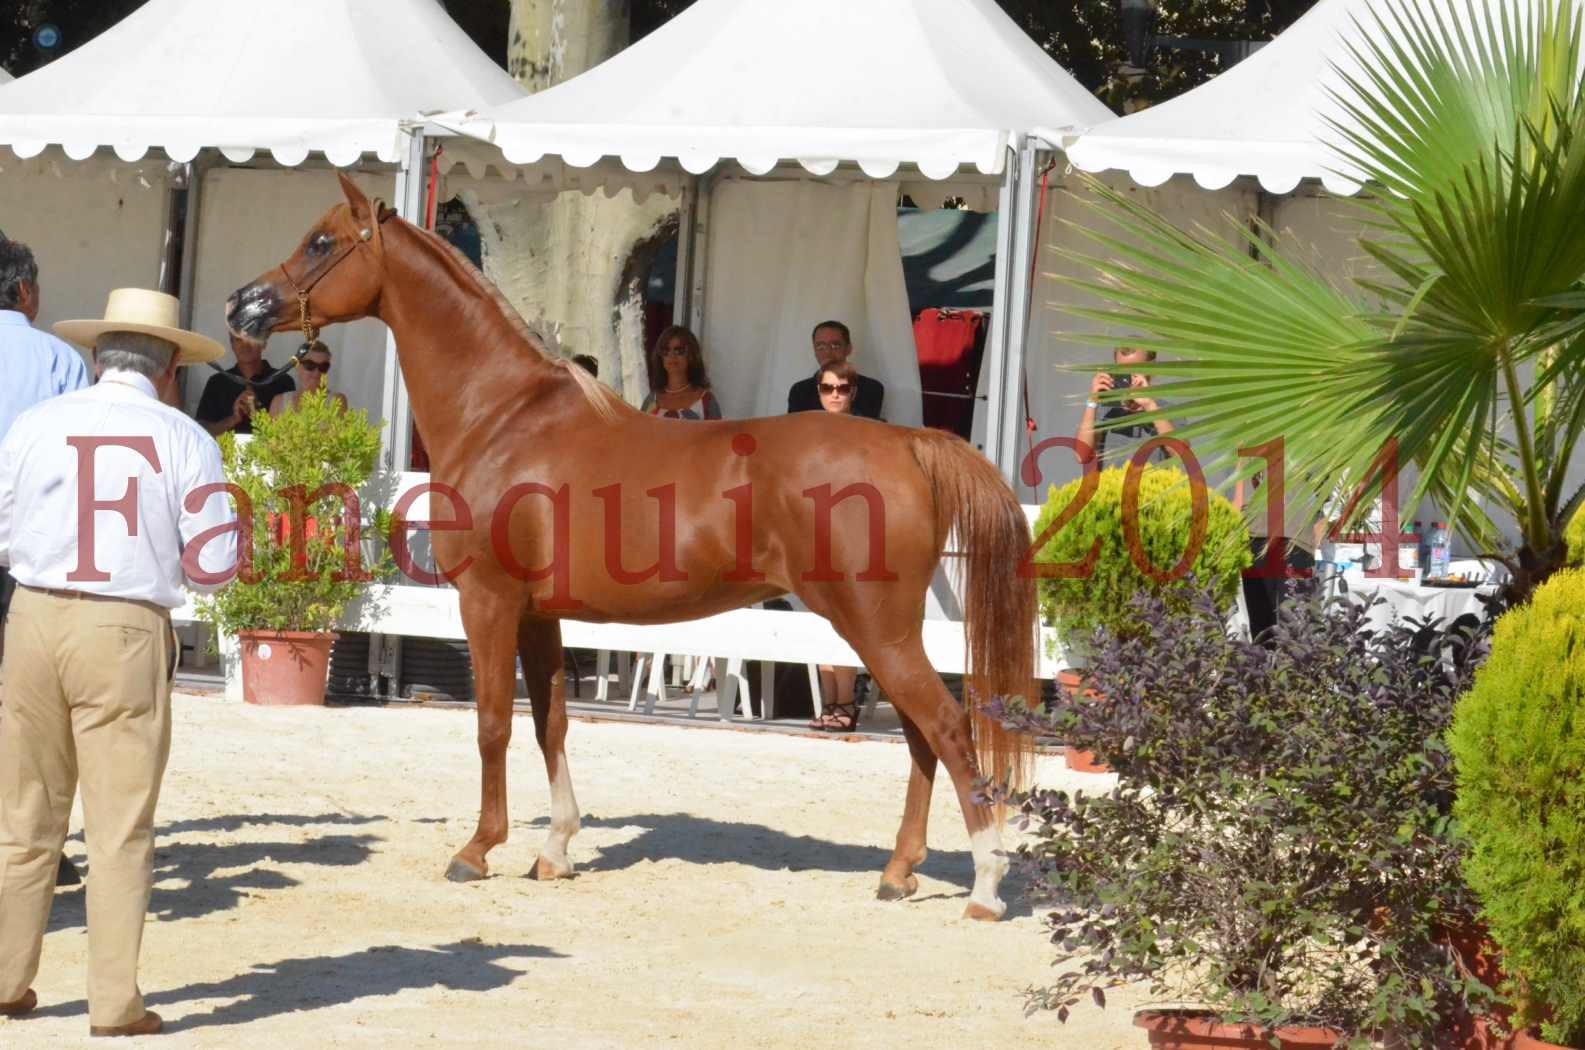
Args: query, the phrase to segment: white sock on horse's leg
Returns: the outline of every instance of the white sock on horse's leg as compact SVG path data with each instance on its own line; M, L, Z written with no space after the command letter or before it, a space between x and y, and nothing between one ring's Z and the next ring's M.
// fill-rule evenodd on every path
M567 852L568 844L580 827L580 814L576 801L569 769L564 751L557 754L556 773L550 782L551 805L550 830L540 854L540 864L547 864L552 870L540 874L563 878L572 874L573 866Z
M967 913L968 917L984 919L998 919L1006 912L1006 904L999 896L999 885L1009 866L1009 862L1004 853L1000 828L993 823L970 834L975 870L975 880Z

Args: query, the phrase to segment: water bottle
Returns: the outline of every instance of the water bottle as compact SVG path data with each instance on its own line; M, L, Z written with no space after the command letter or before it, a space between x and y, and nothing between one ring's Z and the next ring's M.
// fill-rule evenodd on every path
M1431 542L1431 556L1430 575L1437 579L1446 579L1451 573L1451 541L1449 532L1445 523L1434 523Z
M1421 575L1422 565L1420 554L1422 543L1421 522L1415 522L1399 546L1399 578L1404 579L1418 579Z

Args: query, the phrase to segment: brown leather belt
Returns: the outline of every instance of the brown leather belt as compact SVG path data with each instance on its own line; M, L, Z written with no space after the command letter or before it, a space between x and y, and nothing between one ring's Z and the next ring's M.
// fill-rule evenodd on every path
M126 603L146 608L168 617L171 610L157 603L147 600L88 592L49 588L18 584L20 589L61 599Z

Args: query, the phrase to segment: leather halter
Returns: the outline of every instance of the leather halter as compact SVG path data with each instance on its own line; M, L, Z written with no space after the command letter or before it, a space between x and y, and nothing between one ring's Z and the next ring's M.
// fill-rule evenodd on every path
M316 341L319 332L311 320L310 293L315 286L349 255L360 246L374 242L377 248L382 248L379 226L397 214L396 210L387 207L383 201L376 200L373 207L377 218L375 223L357 229L357 237L299 278L294 277L286 262L280 266L281 273L298 298L300 322L305 344L310 345Z

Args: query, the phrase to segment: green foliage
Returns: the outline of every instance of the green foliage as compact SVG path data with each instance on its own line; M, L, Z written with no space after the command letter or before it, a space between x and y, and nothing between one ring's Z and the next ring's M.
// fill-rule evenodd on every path
M1048 986L1030 991L1030 1005L1066 1012L1113 987L1147 982L1154 1001L1195 1004L1234 1024L1331 1026L1353 1047L1368 1048L1386 1031L1395 1047L1446 1048L1437 1032L1463 1003L1483 1012L1491 990L1467 984L1445 945L1446 931L1467 928L1476 908L1460 874L1463 843L1450 827L1454 774L1444 737L1456 700L1470 685L1483 648L1479 636L1456 635L1423 652L1415 625L1400 623L1373 634L1366 604L1299 597L1287 604L1268 648L1230 637L1218 601L1198 593L1180 610L1146 594L1133 603L1142 631L1106 638L1089 669L1087 695L1059 694L1037 712L1015 701L1002 708L1010 729L1057 738L1099 755L1119 776L1116 786L1100 791L1031 790L1010 797L1028 831L1014 861L1034 900L1053 909L1046 915L1059 963Z
M1410 507L1429 496L1483 550L1504 550L1501 531L1488 516L1494 509L1518 522L1521 546L1505 551L1515 578L1511 596L1520 600L1557 565L1555 553L1568 512L1563 480L1585 425L1585 80L1579 60L1581 18L1574 4L1510 0L1425 7L1384 0L1360 16L1372 30L1335 101L1364 134L1337 128L1329 135L1340 167L1377 190L1344 203L1364 231L1357 252L1373 259L1377 275L1339 288L1308 263L1304 247L1236 216L1226 228L1181 230L1145 206L1097 185L1098 206L1073 229L1099 248L1067 252L1095 272L1075 282L1106 304L1074 312L1139 335L1130 344L1160 351L1157 391L1209 470L1234 466L1239 448L1280 436L1286 443L1289 500L1311 508L1324 504L1342 478L1360 480L1373 497L1383 477L1371 466L1387 440L1396 439L1402 461L1420 468ZM1239 469L1245 478L1259 465L1246 459Z
M1209 588L1225 608L1235 600L1242 570L1252 564L1246 525L1227 500L1207 491L1205 539L1188 572L1165 584L1156 583L1142 571L1131 553L1124 526L1124 468L1102 470L1092 499L1035 553L1035 565L1072 565L1083 561L1097 540L1101 544L1091 572L1071 579L1040 578L1038 588L1043 616L1056 626L1059 637L1071 647L1081 646L1098 627L1126 635L1135 621L1130 599L1142 591L1160 593L1179 600L1193 589ZM1138 543L1147 565L1162 573L1171 570L1188 551L1193 518L1193 499L1188 476L1176 469L1150 466L1141 471L1136 519ZM1053 486L1033 531L1037 539L1078 498L1082 478L1058 489Z
M368 421L364 411L345 411L321 391L300 396L296 409L278 418L261 413L254 417L252 439L244 441L229 433L220 438L226 480L244 491L252 506L252 583L243 577L198 603L202 615L227 634L250 630L326 631L332 629L348 604L365 586L355 575L358 571L378 577L390 572L390 556L382 550L371 563L362 523L345 518L341 496L332 490L306 506L312 529L305 526L304 565L294 570L290 527L292 489L301 486L304 499L326 485L344 485L355 493L371 476L380 447L379 426ZM372 532L378 536L388 530L388 515L382 510L374 515ZM349 540L362 563L348 573L345 552ZM250 542L245 526L238 547Z
M1458 703L1449 742L1456 764L1459 791L1455 811L1473 845L1464 873L1482 904L1482 913L1523 1006L1522 1021L1541 1024L1545 1039L1570 1047L1585 1047L1585 830L1585 570L1563 570L1536 591L1530 603L1505 614L1496 626L1490 657L1469 692Z
M1573 518L1565 533L1564 537L1568 552L1567 556L1569 564L1576 567L1585 566L1585 508L1582 508Z

